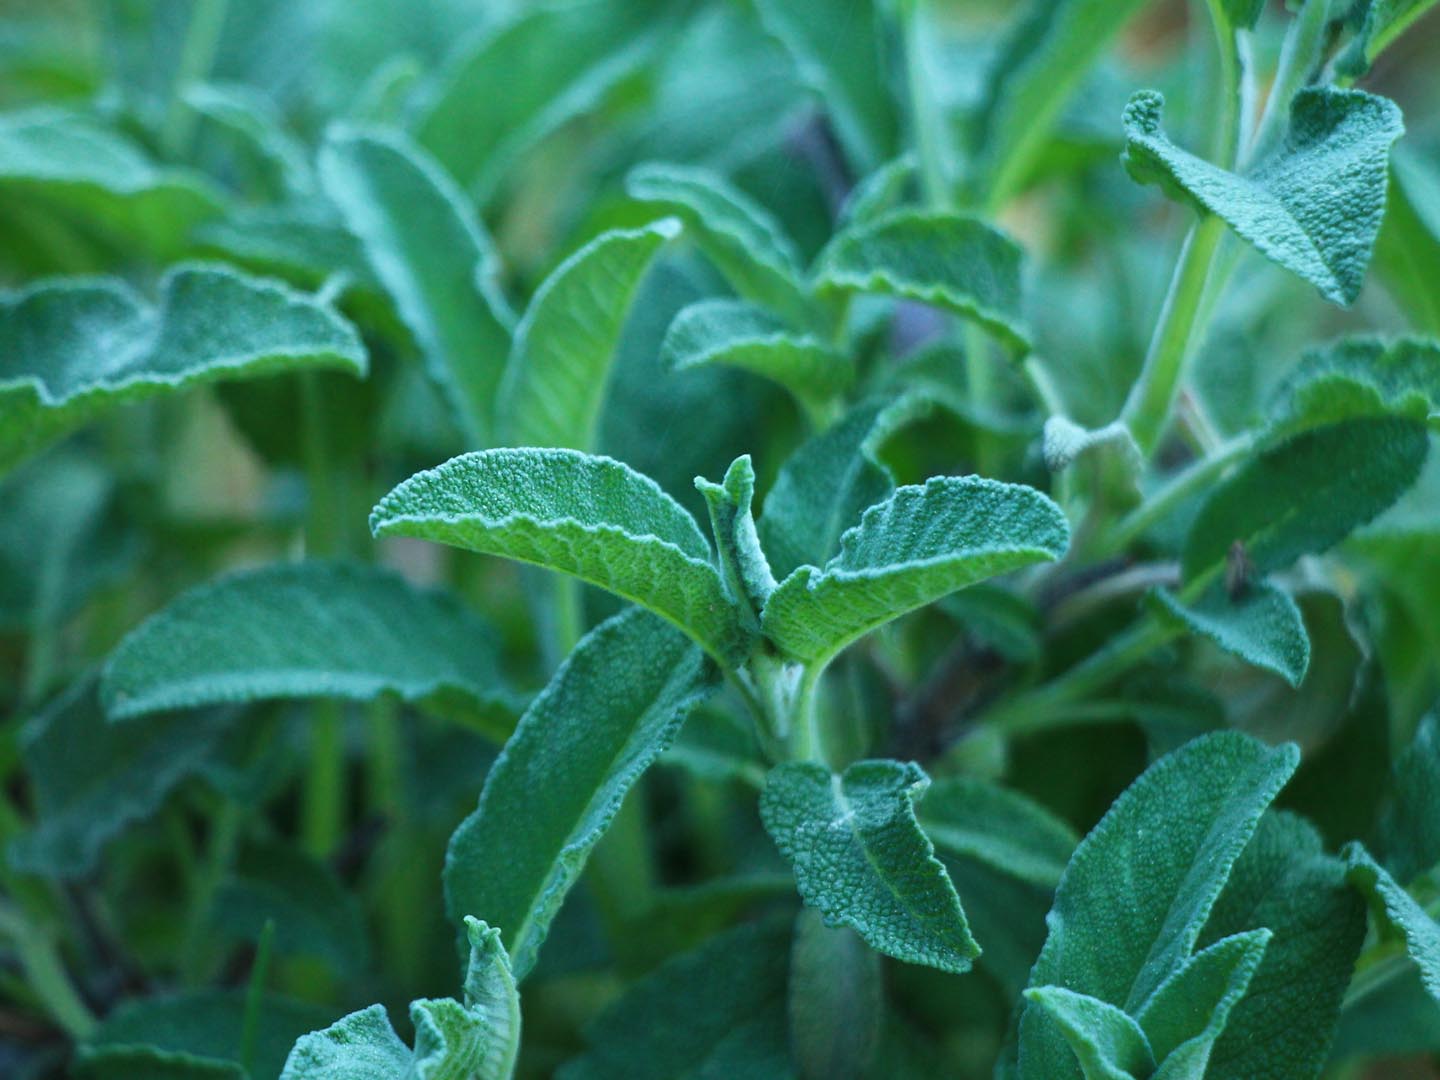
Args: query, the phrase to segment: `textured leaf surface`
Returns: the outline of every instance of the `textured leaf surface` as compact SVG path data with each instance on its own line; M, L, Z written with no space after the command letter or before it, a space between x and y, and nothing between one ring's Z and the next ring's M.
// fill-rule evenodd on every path
M635 230L615 230L602 234L565 260L541 285L517 328L497 408L498 425L507 442L517 445L595 450L601 409L624 322L641 279L663 244L679 233L679 222L668 218Z
M737 1080L785 1080L793 1075L785 1023L786 982L789 965L789 920L748 924L718 935L697 949L672 959L641 980L594 1021L587 1032L588 1051L559 1070L559 1080L671 1080L676 1077L733 1078Z
M813 277L817 291L875 293L925 302L976 321L1019 353L1027 351L1031 342L1021 314L1021 249L1011 238L976 217L946 212L904 209L853 226L838 234L818 257Z
M1440 708L1423 717L1410 743L1395 762L1387 800L1382 806L1376 826L1375 847L1383 863L1398 881L1407 885L1440 863Z
M883 986L880 956L849 928L827 928L820 913L806 907L797 918L791 960L788 1001L792 1045L800 1076L806 1080L845 1080L866 1075L878 1045L883 1011Z
M473 440L488 437L490 414L510 347L510 314L496 281L497 257L471 206L442 168L398 132L365 132L343 127L330 130L320 154L319 169L324 190L340 210L350 231L360 239L372 270L390 296L423 357L429 377L441 388L462 427Z
M785 653L809 661L824 661L870 629L967 585L1022 566L1058 558L1066 550L1069 529L1062 513L1048 498L1031 488L972 477L933 477L923 486L900 487L888 500L866 511L859 525L842 535L840 553L820 568L801 566L776 587L763 613L763 630Z
M1050 933L1031 974L1031 986L1060 985L1139 1015L1167 978L1187 962L1230 869L1250 839L1263 812L1295 767L1299 756L1293 746L1273 750L1240 733L1220 732L1196 739L1153 765L1117 800L1094 830L1081 842L1058 887L1049 921ZM1079 1075L1065 1038L1043 1012L1027 1007L1020 1022L1020 1077L1052 1080Z
M284 698L334 697L364 702L386 693L503 734L516 705L497 671L495 635L487 623L446 595L417 589L389 570L322 561L274 565L231 575L190 590L127 635L104 667L100 695L111 720L124 720L166 710Z
M935 781L916 810L921 824L936 848L945 854L971 857L1017 879L1047 888L1055 886L1080 839L1068 825L1034 801L1020 793L976 777L954 777Z
M855 377L853 361L810 335L793 333L784 323L761 308L744 301L713 299L686 307L669 326L662 348L662 362L677 370L705 364L725 364L777 381L804 403L821 404L847 388Z
M776 583L760 543L752 512L755 478L750 456L744 455L733 462L720 485L698 478L695 484L705 498L718 551L722 574L730 594L752 628L758 628L757 618Z
M118 280L102 278L57 279L0 296L0 468L5 468L108 407L196 383L269 375L296 369L337 368L362 376L367 370L366 353L354 329L327 306L275 282L254 278L219 266L185 265L169 272L160 282L158 303L153 307Z
M378 535L409 535L544 566L582 578L657 612L684 629L719 659L732 661L747 647L738 615L711 560L711 548L691 516L653 483L615 460L570 451L517 449L473 452L411 477L383 498L371 514L371 529Z
M1292 374L1278 387L1270 410L1267 440L1290 431L1353 419L1394 415L1424 423L1434 420L1440 403L1440 344L1427 339L1408 337L1388 341L1373 337L1351 337L1306 352Z
M470 915L482 918L503 932L518 978L530 971L555 915L632 785L674 738L687 714L712 688L704 655L682 636L650 614L633 609L606 622L586 636L527 711L486 778L477 809L455 831L449 845L444 876L447 906L453 918Z
M1157 590L1153 594L1161 608L1180 622L1185 628L1210 640L1224 650L1255 666L1275 673L1297 688L1309 667L1310 643L1299 607L1287 592L1271 584L1260 582L1247 584L1239 596L1232 598L1220 582L1211 586L1196 601L1186 604L1168 590Z
M1136 1021L1120 1008L1101 1000L1057 986L1046 986L1026 990L1024 996L1027 1002L1043 1010L1062 1034L1073 1051L1085 1080L1132 1080L1137 1076L1151 1076L1155 1068L1155 1056L1144 1031Z
M1365 895L1375 916L1386 933L1402 938L1410 957L1418 969L1422 984L1435 1001L1440 1004L1440 923L1407 892L1359 843L1348 845L1344 853L1348 866L1347 876L1351 883Z
M1135 94L1125 111L1126 166L1139 182L1157 182L1223 219L1244 239L1269 258L1316 286L1326 298L1341 305L1351 304L1359 293L1383 216L1390 146L1404 131L1398 108L1388 100L1355 90L1315 88L1300 91L1291 103L1290 130L1282 148L1244 177L1221 169L1175 146L1160 130L1161 95L1150 91Z
M891 761L866 761L852 765L836 777L818 764L791 762L772 770L761 798L761 816L771 837L794 869L801 897L824 915L828 925L853 927L875 950L896 958L957 973L967 971L980 950L972 938L956 892L933 847L916 820L914 803L930 783L918 765Z

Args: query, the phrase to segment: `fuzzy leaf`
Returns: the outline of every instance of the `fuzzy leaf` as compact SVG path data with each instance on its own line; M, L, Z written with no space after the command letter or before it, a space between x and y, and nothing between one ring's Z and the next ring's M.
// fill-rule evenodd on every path
M388 293L423 357L427 374L442 391L469 439L482 442L488 438L490 414L510 347L510 313L496 281L498 259L471 206L444 170L400 133L336 127L329 132L320 152L319 169L324 190L341 212L350 231L359 238L373 272Z
M721 569L730 594L741 611L749 616L746 621L754 629L758 629L758 614L777 585L761 547L752 513L755 476L749 455L745 455L733 461L721 485L696 478L696 487L705 497L718 550Z
M191 264L169 271L159 284L159 303L152 307L120 281L106 278L57 279L0 296L0 470L9 467L62 434L112 406L149 397L192 384L263 376L296 369L337 368L361 376L368 370L365 351L355 330L329 307L276 282L253 278L223 267Z
M500 929L507 942L517 978L530 972L555 915L633 783L674 739L686 715L712 688L704 656L681 635L647 613L632 609L606 622L586 636L527 711L486 778L478 807L451 836L444 874L446 901L452 919L474 914Z
M126 720L166 710L271 699L329 697L365 702L388 693L441 714L476 724L503 739L517 705L497 672L495 635L487 623L445 595L416 589L390 570L319 561L274 565L230 575L188 591L127 635L104 666L100 695L110 720Z
M1056 892L1046 943L1031 973L1031 986L1060 985L1140 1015L1157 990L1188 960L1232 865L1248 843L1264 810L1297 765L1298 753L1293 746L1272 749L1240 733L1218 732L1194 740L1154 764L1122 794L1077 849ZM1042 1011L1026 1008L1020 1026L1019 1077L1055 1080L1079 1075L1064 1036Z
M852 929L827 927L820 913L805 907L797 918L791 958L788 1003L793 1049L800 1076L806 1080L853 1080L866 1074L877 1047L883 1010L883 987L880 957Z
M957 973L968 971L979 952L949 877L916 819L914 805L930 782L918 764L879 760L855 763L837 777L815 763L788 762L772 770L761 798L761 815L768 833L794 869L801 897L824 915L827 925L853 927L875 950L895 958Z
M1386 936L1401 938L1410 957L1418 969L1422 984L1436 1002L1440 1004L1440 923L1424 908L1358 843L1351 843L1342 853L1348 864L1347 878L1366 898L1378 924Z
M662 361L670 368L680 370L706 364L722 364L746 370L779 383L803 403L818 407L846 389L855 378L854 361L808 334L796 334L769 312L745 301L711 299L687 307L671 322L662 346Z
M1053 889L1080 839L1070 826L1034 801L1020 793L976 777L951 777L934 782L917 809L919 821L936 848L944 854L973 858L1019 880Z
M1348 47L1336 60L1336 69L1343 74L1355 77L1364 75L1379 54L1417 20L1427 13L1437 0L1360 0L1355 7L1363 12L1363 19L1355 36Z
M1404 131L1399 109L1388 100L1356 90L1313 88L1300 91L1292 101L1289 133L1282 148L1246 176L1231 173L1178 148L1159 130L1163 97L1152 90L1135 94L1125 111L1126 165L1137 182L1154 182L1225 220L1240 236L1272 260L1310 282L1330 301L1349 306L1359 293L1383 216L1390 146Z
M1440 344L1426 339L1409 337L1388 341L1374 337L1351 337L1306 352L1297 366L1276 391L1268 416L1267 441L1297 430L1353 419L1394 415L1428 424L1440 419Z
M1435 709L1422 718L1410 743L1395 762L1388 797L1381 808L1375 831L1375 847L1383 863L1398 881L1407 885L1440 863L1440 709Z
M1085 1080L1133 1080L1137 1076L1151 1076L1155 1068L1155 1056L1140 1025L1124 1011L1104 1001L1055 985L1025 990L1025 1000L1041 1009L1062 1033L1073 1051Z
M1156 590L1151 594L1159 608L1177 620L1187 629L1208 639L1227 652L1253 665L1281 676L1292 686L1298 687L1305 676L1310 661L1310 642L1300 610L1288 592L1266 582L1249 583L1238 597L1232 598L1218 581L1193 602L1185 603L1167 590Z
M504 439L514 445L595 450L601 410L622 328L639 283L662 246L679 233L679 222L669 217L636 230L614 230L604 233L567 258L539 287L517 329L496 409L497 424Z
M840 552L822 568L801 566L780 583L764 609L762 624L765 633L787 654L806 661L824 662L869 630L958 589L997 574L1063 555L1068 542L1068 526L1062 513L1048 498L1031 488L972 477L933 477L923 486L901 487L886 501L866 511L859 525L843 534Z
M1046 466L1052 472L1063 471L1082 457L1103 453L1115 454L1130 473L1137 473L1143 460L1141 453L1129 428L1123 421L1116 421L1096 429L1087 429L1062 416L1051 416L1044 425L1042 451Z
M1020 272L1023 252L1011 238L978 218L950 212L903 209L854 225L838 234L817 258L813 285L819 293L873 293L925 302L979 323L1019 354L1030 348L1029 332L1022 323Z
M641 604L672 621L723 662L734 662L748 648L738 612L727 596L707 542L691 516L651 481L612 459L565 450L500 449L468 454L411 477L380 500L369 520L375 535L407 535L540 565L572 575Z

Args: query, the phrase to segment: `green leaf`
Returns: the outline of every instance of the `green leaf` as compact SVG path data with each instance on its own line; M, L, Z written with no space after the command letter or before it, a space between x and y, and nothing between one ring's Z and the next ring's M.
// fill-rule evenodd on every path
M789 963L789 919L747 924L714 937L700 948L672 959L634 985L587 1028L587 1053L559 1069L558 1080L672 1080L676 1077L724 1077L728 1080L786 1080L793 1075L785 1027L786 980Z
M1137 1076L1149 1077L1155 1071L1155 1056L1141 1026L1124 1011L1104 1001L1057 986L1026 989L1024 996L1026 1001L1040 1008L1060 1031L1073 1051L1085 1080L1133 1080Z
M369 519L374 534L414 536L543 566L572 575L634 601L672 621L721 661L733 663L749 649L738 613L712 563L710 547L692 517L651 481L612 459L565 450L498 449L464 455L413 476L382 498Z
M625 184L627 193L637 201L656 205L681 217L703 252L742 297L774 308L804 326L809 318L811 300L802 284L798 252L778 221L765 209L719 174L698 167L657 163L638 166L628 173Z
M1440 174L1433 155L1425 155L1401 141L1393 150L1385 216L1375 249L1375 267L1386 287L1415 326L1440 335L1440 303L1431 284L1440 274Z
M1218 568L1238 540L1256 576L1286 567L1301 555L1323 553L1392 504L1417 479L1430 447L1425 426L1402 418L1370 418L1306 429L1253 457L1213 489L1192 523L1182 552L1182 568L1187 581Z
M8 468L49 442L110 407L199 383L264 376L297 369L337 368L361 376L368 370L365 351L355 330L326 305L272 281L257 279L223 267L189 264L172 269L159 283L159 301L153 307L120 281L106 278L72 278L38 283L20 291L0 295L0 469Z
M101 1049L84 1049L77 1054L70 1073L76 1080L249 1080L249 1075L238 1063L198 1058L190 1055L144 1047L108 1047Z
M777 584L761 547L752 512L755 477L749 455L744 455L733 462L727 471L723 484L715 484L698 477L694 483L705 498L718 551L721 569L729 593L739 609L749 616L746 620L752 629L758 629L758 615Z
M888 500L866 511L859 525L842 535L840 553L820 568L802 565L780 583L764 609L762 624L765 633L788 655L811 662L824 662L867 631L972 583L1023 566L1060 557L1068 545L1068 527L1063 514L1048 498L1032 488L971 477L933 477L923 485L898 488Z
M521 1041L521 1008L516 979L510 960L502 944L500 930L489 926L481 920L468 916L464 919L470 953L462 990L466 1010L480 1020L485 1032L485 1044L481 1060L474 1071L475 1080L507 1080L514 1072Z
M958 897L943 865L934 857L934 848L916 820L914 805L930 782L918 764L879 760L855 763L837 777L816 763L789 762L773 769L761 797L761 816L769 835L793 867L802 899L823 914L828 926L850 926L876 950L897 959L959 973L969 970L980 950L972 938Z
M1348 47L1336 60L1336 70L1345 75L1356 77L1366 74L1378 55L1415 22L1428 12L1437 0L1360 0L1355 7L1363 12L1363 19L1355 36Z
M668 217L636 230L613 230L602 234L566 259L540 286L515 331L514 342L496 408L497 425L506 441L515 445L595 450L599 420L611 368L629 308L642 278L663 245L679 233L679 222Z
M872 293L924 302L977 322L1019 355L1029 351L1031 341L1021 313L1021 248L1007 235L974 216L942 211L903 209L849 227L835 236L816 259L813 284L817 293Z
M240 208L225 217L202 225L194 232L197 243L252 271L277 276L299 287L313 289L340 284L344 291L357 290L379 297L381 290L358 239L345 228L327 205L321 214L310 204L280 208Z
M976 777L951 777L934 782L917 809L918 820L937 849L944 854L973 858L1019 880L1047 888L1055 887L1079 840L1070 826L1039 804L1020 793Z
M687 713L713 688L705 657L684 638L652 616L634 609L608 620L585 637L526 712L485 780L478 807L451 836L444 874L446 904L453 919L474 914L502 930L518 977L523 978L530 970L559 907L633 784L675 737Z
M1410 743L1395 762L1387 799L1381 808L1376 825L1374 846L1384 864L1397 880L1407 885L1440 863L1440 709L1435 709L1422 718Z
M320 1080L332 1077L337 1080L388 1080L406 1075L412 1068L413 1054L393 1030L383 1005L376 1004L345 1016L324 1030L311 1033L299 1039L286 1060L280 1080ZM421 1022L417 1017L416 1026L420 1030Z
M1297 765L1298 753L1292 745L1274 749L1236 732L1218 732L1196 739L1154 764L1122 794L1075 852L1056 891L1048 938L1031 974L1031 986L1065 986L1139 1016L1163 983L1187 963L1230 869L1255 831L1260 816ZM1019 1076L1056 1080L1078 1074L1064 1036L1042 1011L1027 1007L1020 1023Z
M1294 370L1277 389L1268 415L1267 441L1292 431L1359 418L1398 416L1424 423L1435 423L1440 416L1440 344L1427 339L1410 337L1388 340L1372 337L1349 337L1306 352Z
M495 634L485 621L460 606L451 596L415 588L391 571L356 565L314 561L270 566L229 575L186 592L127 635L104 666L100 695L110 720L125 720L173 709L262 700L327 697L366 702L387 693L504 738L517 704L498 673Z
M681 370L706 364L725 364L771 379L791 392L803 404L817 409L848 388L855 376L853 360L810 335L793 333L785 323L764 309L743 300L711 299L687 307L671 322L662 346L662 362L671 369Z
M319 168L323 189L340 210L350 231L359 238L373 271L390 296L419 349L430 377L440 388L469 438L482 443L488 439L490 414L510 347L510 312L497 283L498 258L472 207L440 166L398 132L331 128L320 151Z
M1264 9L1264 0L1223 0L1222 5L1226 15L1233 28L1246 30L1253 29Z
M800 1076L806 1080L853 1080L868 1074L879 1040L883 1006L883 987L880 957L856 933L846 928L828 928L819 913L807 908L798 915L792 949L788 1001L792 1045Z
M1269 258L1314 285L1329 301L1348 306L1358 296L1383 217L1390 145L1404 132L1399 109L1386 99L1355 90L1310 87L1297 93L1291 105L1289 134L1277 152L1245 176L1228 172L1173 145L1159 128L1163 97L1152 90L1134 94L1125 112L1126 167L1139 183L1160 183L1169 192L1223 218L1235 232Z
M21 751L32 786L36 815L35 826L12 840L6 853L10 865L23 872L68 877L91 870L105 844L135 823L150 818L177 785L200 770L215 754L235 718L232 711L210 710L196 714L156 716L121 726L106 723L98 701L96 679L81 678L22 729Z
M1172 617L1187 629L1208 639L1227 652L1257 667L1277 674L1294 687L1299 687L1309 666L1310 642L1299 607L1286 591L1266 582L1247 583L1239 595L1232 597L1218 581L1193 602L1185 603L1167 590L1158 589L1151 593L1158 608Z
M1342 853L1348 865L1347 878L1367 899L1377 923L1386 937L1401 937L1410 957L1418 969L1422 983L1430 996L1440 1003L1440 922L1424 908L1358 843L1351 843Z
M1206 925L1202 945L1264 926L1274 933L1244 997L1235 1007L1210 1057L1211 1075L1277 1080L1317 1075L1325 1060L1366 929L1363 901L1344 883L1344 864L1324 854L1319 833L1296 814L1267 812L1232 870Z

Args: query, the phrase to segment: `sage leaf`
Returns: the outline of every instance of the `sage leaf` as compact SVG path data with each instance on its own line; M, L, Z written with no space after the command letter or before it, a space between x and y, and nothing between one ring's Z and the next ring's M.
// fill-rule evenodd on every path
M365 131L342 126L330 129L320 151L319 172L324 191L340 210L349 230L359 238L373 272L391 298L420 351L429 377L443 391L459 425L473 442L488 440L490 411L510 347L511 314L498 284L498 256L467 200L443 169L400 133L381 130Z
M1080 839L1068 825L1036 802L1017 792L976 777L951 777L934 782L917 808L918 818L928 837L942 854L972 858L1019 880L1047 888L1054 888Z
M1436 166L1433 154L1428 156L1409 147L1402 140L1393 150L1385 216L1375 249L1375 267L1387 289L1414 325L1431 333L1440 333L1440 305L1430 284L1440 272L1440 170Z
M1236 233L1267 257L1313 284L1328 300L1346 307L1358 296L1383 217L1390 145L1404 132L1399 109L1389 100L1355 90L1308 88L1297 93L1291 104L1289 133L1278 151L1245 176L1229 172L1174 146L1159 128L1163 99L1156 91L1137 92L1125 109L1126 167L1139 183L1160 183L1166 190L1225 220Z
M907 612L980 580L1034 563L1059 558L1068 546L1068 527L1063 514L1048 498L1032 488L971 477L933 477L923 486L902 486L886 501L867 510L858 525L842 535L839 553L822 567L800 566L773 591L763 613L762 628L781 650L797 659L823 663L868 631Z
M105 663L100 696L110 720L125 720L169 710L273 699L325 697L367 702L385 693L477 727L503 740L516 710L516 699L498 674L495 632L478 616L466 611L451 597L413 587L391 571L349 564L316 561L269 566L230 575L188 591L127 635Z
M564 261L540 286L518 325L496 408L499 428L506 441L516 445L595 450L600 416L611 368L629 307L642 277L663 245L679 233L679 222L669 217L636 230L613 230L600 235Z
M1377 923L1385 935L1402 939L1408 953L1418 970L1422 984L1436 1002L1440 1004L1440 922L1425 908L1421 906L1360 843L1351 843L1342 853L1347 863L1347 879L1366 897Z
M1299 607L1287 592L1267 582L1247 583L1239 595L1232 597L1218 581L1193 602L1185 603L1167 590L1155 590L1152 594L1158 607L1190 631L1205 637L1227 652L1261 669L1273 672L1295 687L1299 686L1309 668L1310 642Z
M752 513L755 476L749 456L745 455L733 461L721 485L697 478L696 486L705 498L718 551L721 569L728 589L737 606L751 617L746 620L752 629L758 629L758 615L776 584L761 546Z
M1292 745L1274 749L1236 732L1217 732L1195 739L1151 766L1117 801L1077 848L1056 891L1049 935L1031 973L1031 987L1058 986L1089 995L1138 1017L1167 979L1187 963L1227 876L1256 829L1260 816L1296 767L1299 752ZM1019 1076L1054 1080L1079 1075L1070 1047L1052 1020L1041 1010L1027 1006L1020 1023Z
M1440 419L1440 344L1424 338L1404 337L1389 341L1369 336L1346 338L1323 347L1307 350L1293 372L1277 388L1267 417L1266 440L1271 441L1291 432L1359 418L1393 416L1434 424Z
M672 742L687 714L714 687L703 654L665 623L634 608L605 622L584 638L523 716L485 780L477 809L461 823L450 839L444 874L446 904L453 919L475 914L503 932L517 979L529 973L558 909L635 781Z
M794 869L801 897L824 916L828 926L851 926L875 950L895 958L956 973L967 971L979 953L952 883L916 819L914 805L930 782L927 774L916 764L880 760L855 763L837 777L816 763L790 762L774 768L761 795L760 813L767 832Z
M1019 355L1028 351L1031 341L1021 313L1021 249L1010 237L976 217L952 212L902 209L853 225L837 234L817 258L813 274L813 288L820 294L872 293L924 302L977 322Z
M1064 1036L1073 1051L1085 1080L1133 1080L1137 1076L1151 1076L1155 1069L1155 1055L1141 1026L1123 1010L1105 1001L1058 986L1046 986L1025 990L1024 1000L1043 1010Z
M855 374L853 361L811 335L790 331L785 323L759 307L744 301L712 299L685 307L670 325L662 346L662 361L670 368L681 370L706 364L725 364L768 378L786 388L803 404L818 409L852 384Z
M376 535L407 535L539 565L572 575L634 601L674 622L722 662L736 663L748 647L740 617L711 561L711 548L692 517L652 481L613 459L557 449L499 449L467 454L411 477L384 497L371 513L370 526Z
M1382 804L1376 825L1374 846L1382 862L1398 881L1407 885L1440 863L1440 709L1434 709L1422 718L1411 741L1395 762L1386 801Z
M827 927L819 913L806 907L797 918L791 960L788 1001L792 1045L799 1074L805 1080L852 1080L867 1075L879 1041L883 1007L881 959L852 929Z
M218 266L187 264L173 269L160 281L158 303L152 306L119 280L104 278L56 279L0 295L0 469L5 469L108 408L199 383L264 376L291 370L332 368L363 376L368 368L365 350L353 328L329 307L276 282L258 279Z
M1346 75L1357 77L1366 73L1377 56L1417 20L1427 13L1437 0L1361 0L1355 6L1355 10L1363 13L1356 35L1336 60L1336 69Z

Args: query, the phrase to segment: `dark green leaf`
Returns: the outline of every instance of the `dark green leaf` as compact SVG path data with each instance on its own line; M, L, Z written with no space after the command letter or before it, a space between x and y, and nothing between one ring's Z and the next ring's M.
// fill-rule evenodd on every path
M1388 798L1381 808L1375 832L1375 848L1384 864L1397 880L1408 885L1440 862L1440 708L1423 717L1412 740L1395 763Z
M1053 889L1080 839L1069 826L1040 805L1017 792L975 777L956 777L935 781L917 809L919 821L938 850L945 854L973 858L1022 881Z
M1355 7L1363 12L1363 20L1355 37L1336 61L1336 69L1349 76L1363 76L1382 51L1432 8L1437 0L1359 0Z
M788 1003L793 1051L799 1074L805 1080L851 1080L866 1075L878 1044L883 1011L881 960L856 933L846 928L828 928L819 913L807 908L797 918L791 961Z
M1281 676L1292 686L1299 686L1308 668L1310 657L1310 643L1300 610L1288 593L1273 585L1263 582L1246 584L1240 595L1232 597L1218 581L1193 602L1186 604L1167 590L1156 590L1152 595L1160 608L1189 630L1202 636L1248 663Z
M1151 1076L1155 1068L1155 1056L1140 1025L1123 1010L1102 1000L1057 986L1026 989L1024 996L1026 1001L1042 1010L1064 1037L1073 1051L1085 1080L1134 1080L1135 1076Z
M1348 865L1347 878L1366 898L1379 925L1386 936L1400 938L1419 972L1422 983L1433 998L1440 1004L1440 923L1430 911L1423 907L1358 843L1348 845L1343 853Z

